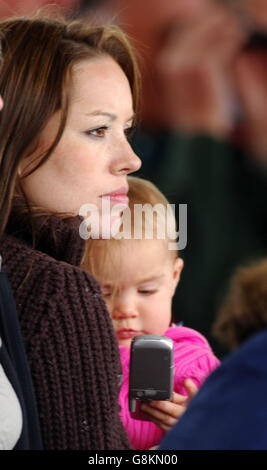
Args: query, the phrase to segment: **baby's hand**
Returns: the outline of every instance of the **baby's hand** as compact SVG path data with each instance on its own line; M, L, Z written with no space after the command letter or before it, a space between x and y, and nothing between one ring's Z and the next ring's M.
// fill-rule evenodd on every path
M184 383L188 396L181 395L174 392L170 400L162 401L152 401L141 404L141 410L149 415L149 419L159 426L165 432L170 430L182 415L185 411L190 400L197 392L198 390L196 386L192 380L186 379Z

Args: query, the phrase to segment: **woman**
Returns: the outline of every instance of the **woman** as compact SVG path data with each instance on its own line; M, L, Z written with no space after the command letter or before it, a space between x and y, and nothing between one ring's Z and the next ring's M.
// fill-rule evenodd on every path
M114 206L119 202L127 202L127 174L140 168L140 161L129 146L127 134L132 125L136 108L138 75L130 46L121 31L114 27L94 27L78 22L66 22L43 18L23 19L17 18L0 22L0 32L4 37L4 56L0 87L0 92L8 104L0 117L7 130L2 137L2 162L8 175L16 164L18 169L12 210L2 242L5 269L14 292L24 341L34 383L44 445L45 449L127 449L129 444L119 418L117 405L120 369L117 343L97 282L79 268L84 250L84 240L79 237L80 208L86 204L94 205L100 216L100 231L105 219L102 207L108 196L112 211L111 223L120 217ZM9 201L0 201L7 206Z

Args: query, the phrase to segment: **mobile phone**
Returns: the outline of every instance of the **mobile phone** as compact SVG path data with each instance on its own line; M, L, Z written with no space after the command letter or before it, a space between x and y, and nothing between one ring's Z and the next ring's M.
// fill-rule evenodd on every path
M129 408L131 415L134 419L149 420L148 416L140 411L140 405L142 401L157 400L167 400L171 398L173 391L174 364L173 359L173 341L169 338L157 335L142 335L134 338L131 344L130 359L129 384Z

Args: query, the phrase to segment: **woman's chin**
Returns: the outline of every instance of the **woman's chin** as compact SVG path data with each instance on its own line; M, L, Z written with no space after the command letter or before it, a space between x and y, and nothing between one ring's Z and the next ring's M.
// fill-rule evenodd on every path
M102 239L107 239L116 238L116 237L120 231L122 223L122 218L121 214L116 214L118 215L114 215L110 216L108 224L104 222L101 218L100 222L99 233L99 238Z
M124 237L128 238L127 234L129 230L125 230L122 214L122 211L113 213L107 215L99 214L97 210L84 219L81 225L80 235L86 239L90 238L95 239L105 239L120 238Z

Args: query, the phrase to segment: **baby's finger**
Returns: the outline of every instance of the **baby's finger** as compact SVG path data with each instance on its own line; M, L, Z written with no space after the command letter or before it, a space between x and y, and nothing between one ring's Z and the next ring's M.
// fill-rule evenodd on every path
M187 396L179 394L175 392L174 391L170 400L173 403L179 405L183 405L187 402L188 398ZM167 403L167 402L168 401L164 402ZM162 403L164 403L163 401Z
M155 419L153 419L154 424L156 424L161 429L165 432L169 432L172 428L174 426L169 426L163 423L158 421Z
M174 403L171 401L151 401L153 402L145 403L144 406L147 407L145 410L149 409L151 414L155 417L159 419L163 419L166 424L171 424L171 422L168 418L170 417L175 419L175 420L179 418L183 414L185 410L185 406L181 404Z
M176 409L176 411L175 415L170 414L163 411L159 408L155 408L150 405L146 403L141 406L142 411L149 415L151 419L163 429L162 426L172 427L177 421L178 417L181 415L184 410L184 407L182 411L181 409L179 414ZM179 416L175 416L178 414ZM161 403L163 402L158 402Z
M184 383L184 385L188 394L188 397L191 398L198 392L198 389L194 382L190 379L186 379Z

